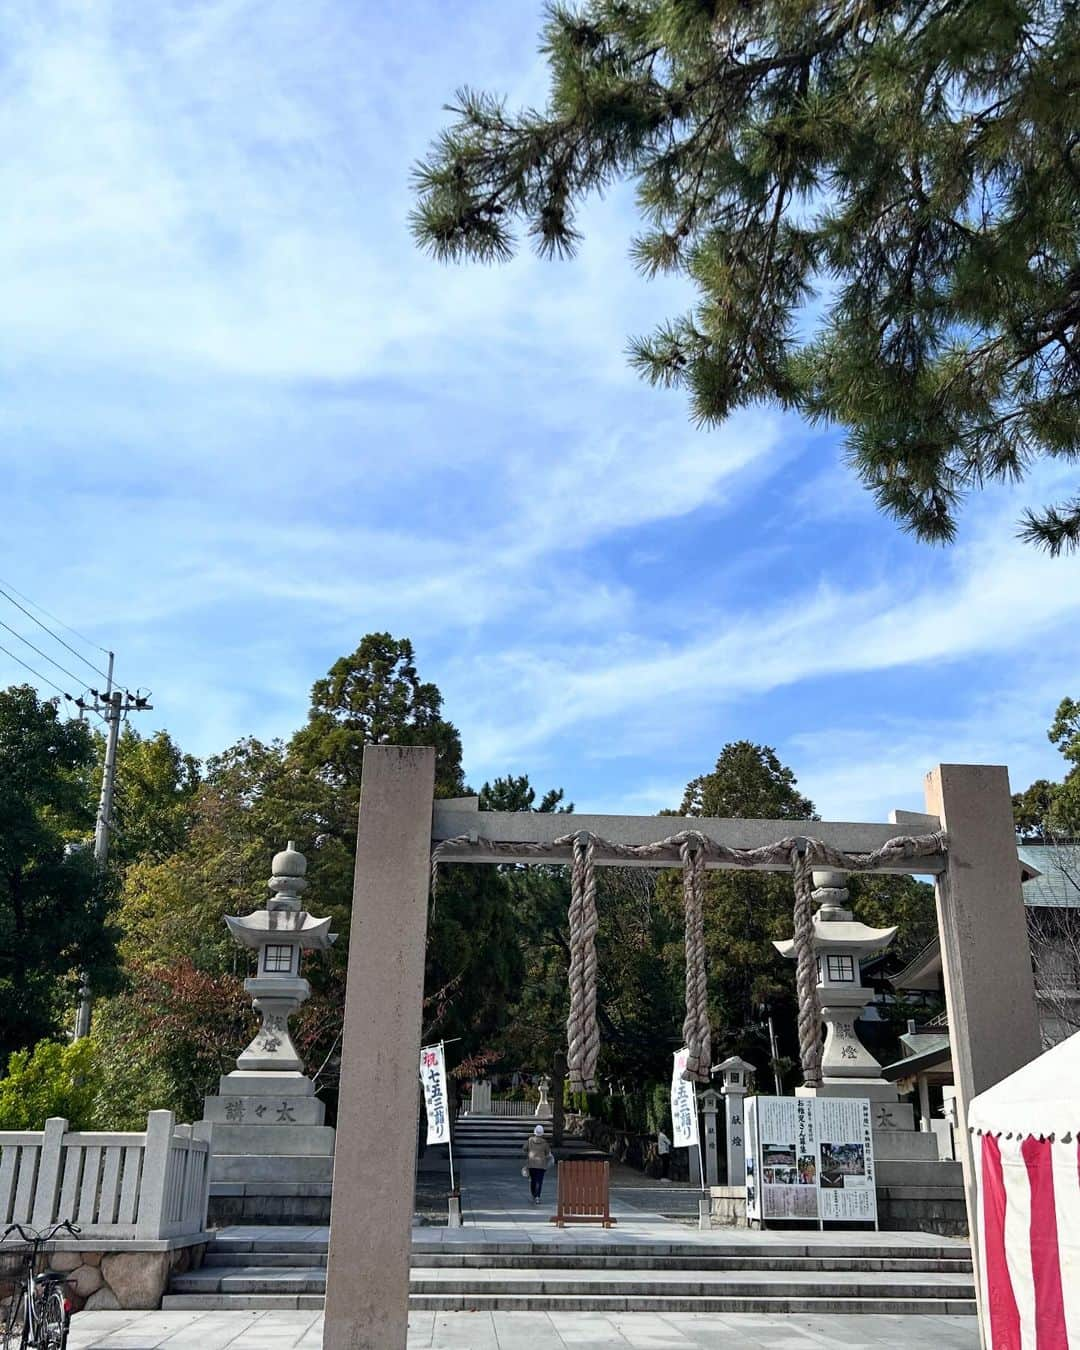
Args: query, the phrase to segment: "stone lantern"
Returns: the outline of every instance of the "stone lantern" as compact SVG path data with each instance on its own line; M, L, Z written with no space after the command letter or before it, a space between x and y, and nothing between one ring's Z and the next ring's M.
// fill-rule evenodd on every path
M257 1034L236 1060L236 1070L220 1078L218 1095L205 1098L204 1119L215 1122L212 1134L211 1213L215 1213L215 1193L232 1207L216 1217L229 1219L258 1218L275 1206L275 1217L318 1221L328 1214L335 1131L324 1124L325 1110L290 1038L288 1021L310 995L310 984L300 975L303 952L327 950L338 935L329 932L330 918L319 919L302 909L302 896L308 885L305 858L291 842L273 858L267 905L245 916L224 919L235 941L258 954L256 972L244 985L262 1022ZM302 1212L297 1196L319 1203ZM285 1204L286 1191L294 1197L291 1211Z
M264 908L243 917L225 916L230 933L240 945L257 951L257 975L245 980L245 990L253 996L253 1006L263 1020L259 1032L237 1060L238 1075L246 1072L299 1073L303 1066L289 1036L288 1019L310 995L310 984L300 974L302 951L327 950L338 935L329 933L330 919L318 919L301 908L301 895L308 886L305 858L290 840L286 849L274 856L269 887L271 895Z
M875 929L855 920L852 911L845 907L849 898L844 872L813 871L813 897L819 906L813 918L813 944L818 966L817 989L826 1035L822 1058L822 1080L819 1088L799 1087L796 1095L837 1096L896 1102L898 1098L896 1088L881 1077L881 1066L859 1040L854 1024L874 994L861 983L860 958L885 950L895 938L897 927ZM782 956L795 959L794 940L773 943Z
M731 1186L743 1184L745 1177L745 1112L744 1107L750 1076L754 1071L753 1065L737 1056L732 1056L713 1068L713 1074L720 1073L722 1077L721 1091L725 1105L726 1148L727 1158L727 1184Z

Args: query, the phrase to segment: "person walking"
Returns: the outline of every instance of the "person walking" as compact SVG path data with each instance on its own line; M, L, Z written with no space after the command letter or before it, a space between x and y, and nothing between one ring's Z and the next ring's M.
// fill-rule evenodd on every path
M551 1147L544 1136L544 1126L539 1124L534 1127L533 1135L523 1144L522 1152L527 1156L526 1170L529 1177L532 1204L540 1205L544 1175L553 1158Z
M672 1145L672 1140L661 1128L657 1134L657 1148L661 1170L660 1180L664 1182L670 1182L670 1172Z

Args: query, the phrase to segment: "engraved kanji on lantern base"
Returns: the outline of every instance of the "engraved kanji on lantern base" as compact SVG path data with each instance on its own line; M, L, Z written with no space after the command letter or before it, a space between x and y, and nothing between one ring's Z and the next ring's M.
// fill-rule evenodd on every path
M874 929L856 920L847 905L848 894L845 873L815 870L813 898L819 906L813 918L814 946L818 967L817 992L826 1033L822 1056L822 1080L818 1088L798 1087L795 1095L862 1098L891 1103L898 1102L898 1090L881 1076L881 1066L860 1040L854 1025L865 1007L873 1000L873 992L861 984L860 958L886 950L896 935L897 927ZM788 959L795 959L794 940L773 942L777 950Z
M328 1198L332 1174L335 1131L325 1125L325 1109L289 1035L289 1019L310 996L310 984L300 974L303 951L326 950L337 937L329 932L330 920L317 918L303 910L301 896L308 886L305 857L290 843L274 857L266 907L243 917L226 916L225 922L237 943L257 952L257 974L244 982L262 1025L236 1062L236 1070L220 1078L218 1095L205 1098L204 1119L214 1122L211 1190L230 1197L282 1194L280 1187L305 1185ZM241 1212L228 1217L248 1217Z

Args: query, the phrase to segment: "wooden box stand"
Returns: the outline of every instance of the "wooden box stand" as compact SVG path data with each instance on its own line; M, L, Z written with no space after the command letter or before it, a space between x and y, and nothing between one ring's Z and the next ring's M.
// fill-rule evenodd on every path
M560 1161L557 1172L557 1211L551 1222L560 1227L573 1223L600 1223L606 1229L617 1223L610 1215L609 1186L609 1162L601 1160Z

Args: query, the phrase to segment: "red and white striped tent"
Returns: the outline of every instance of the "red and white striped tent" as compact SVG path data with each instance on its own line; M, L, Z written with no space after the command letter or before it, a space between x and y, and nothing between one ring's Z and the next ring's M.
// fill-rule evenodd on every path
M978 1261L980 1285L980 1323L986 1350L1080 1350L1080 1032L1031 1062L973 1100L968 1111L978 1189Z

